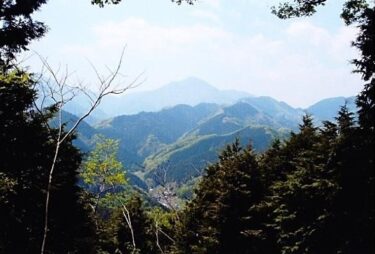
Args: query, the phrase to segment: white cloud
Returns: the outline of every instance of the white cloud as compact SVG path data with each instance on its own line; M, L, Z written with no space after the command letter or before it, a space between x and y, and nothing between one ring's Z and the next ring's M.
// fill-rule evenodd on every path
M216 9L220 8L221 5L220 0L201 0L201 2L205 3L212 7Z
M219 16L216 14L210 11L197 9L192 12L191 13L192 16L195 17L203 19L212 21L218 23L220 20Z
M173 49L178 51L182 50L186 47L191 47L197 44L203 44L213 40L221 40L228 36L226 32L218 28L200 25L185 27L165 27L151 24L140 18L130 18L119 23L112 22L97 26L93 30L98 39L98 42L101 47L115 47L120 46L126 43L134 50L139 50L143 52L155 53L168 49L169 51Z
M343 55L348 55L348 50L350 55L354 56L354 50L350 50L350 43L355 37L356 33L356 29L353 27L349 27L345 26L338 29L337 33L331 33L327 30L323 28L317 26L307 21L296 21L291 24L287 30L287 34L289 35L289 40L295 40L298 42L303 42L308 43L309 48L314 47L329 54L335 58L342 59Z
M330 35L327 30L324 29L319 27L315 26L309 22L305 21L295 21L289 26L286 33L294 39L300 40L301 37L305 39L310 43L315 46L318 46L327 41L330 40Z
M127 60L130 69L147 70L148 84L145 89L150 89L170 81L193 75L200 77L222 88L229 88L247 91L254 94L272 96L297 106L306 106L324 97L343 95L352 95L360 89L358 77L350 74L351 66L347 63L355 53L349 47L350 41L356 33L354 29L344 27L332 32L305 21L295 21L277 38L271 38L261 33L246 35L241 35L227 31L220 27L211 25L175 26L165 26L152 24L143 19L134 17L118 22L109 22L96 26L92 30L95 36L94 42L89 45L73 45L65 48L63 52L81 54L107 63L118 54L125 42L128 46Z

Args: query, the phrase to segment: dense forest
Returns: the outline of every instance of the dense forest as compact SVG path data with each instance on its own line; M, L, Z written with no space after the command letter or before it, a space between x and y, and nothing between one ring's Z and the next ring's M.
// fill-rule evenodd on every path
M286 140L275 139L270 147L257 154L251 145L241 143L237 140L223 148L216 163L209 165L194 185L194 192L187 204L176 206L173 201L172 188L165 183L165 173L161 169L156 176L162 191L163 203L157 202L130 185L122 163L116 158L120 148L119 140L96 135L96 147L86 154L73 145L78 126L91 112L76 121L71 127L62 122L62 109L66 100L60 100L67 92L63 82L55 87L49 86L53 103L43 108L37 101L42 96L37 88L42 79L20 66L17 55L28 49L29 42L43 37L47 30L47 25L33 19L32 14L48 1L44 0L19 1L5 0L0 2L0 223L0 253L220 253L224 254L265 253L295 254L300 253L327 253L334 254L375 253L374 197L375 35L375 6L365 0L345 0L341 17L346 24L359 27L353 46L361 52L359 58L353 60L354 71L360 74L364 83L362 92L355 98L358 112L353 113L344 104L333 121L325 121L317 127L309 114L304 116L297 130L291 132ZM325 4L326 0L296 0L273 7L272 12L281 19L313 15L317 7ZM123 92L123 90L110 90L110 79L102 80L100 94L93 100L93 111L104 96ZM108 4L119 4L121 0L93 0L92 4L104 7Z

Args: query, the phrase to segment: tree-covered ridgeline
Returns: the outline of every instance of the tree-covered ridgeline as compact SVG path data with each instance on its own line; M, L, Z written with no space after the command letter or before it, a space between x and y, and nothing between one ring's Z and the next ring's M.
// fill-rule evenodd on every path
M309 116L304 117L298 133L292 133L290 139L283 143L276 141L272 147L257 159L259 165L247 162L246 165L254 169L258 167L261 173L254 173L241 177L261 179L257 187L250 188L247 193L256 193L262 187L261 195L258 201L248 197L239 201L235 198L241 198L248 187L237 178L238 184L234 189L230 188L233 171L243 172L243 167L232 164L239 160L245 160L237 144L224 150L218 163L208 168L193 198L185 210L178 244L180 253L374 253L375 247L374 220L374 91L375 49L375 14L374 5L362 0L350 0L345 2L341 16L347 24L357 24L360 33L352 45L359 50L361 57L352 61L356 67L354 71L360 73L365 83L363 91L357 96L358 114L358 122L344 105L338 113L336 123L325 122L323 128L315 128ZM287 18L313 15L317 6L325 4L326 0L314 1L296 1L272 9L274 13L281 18ZM230 222L233 227L222 227L230 218L220 207L228 207L231 212L235 213L246 203L247 213L235 217L235 221ZM222 204L228 192L234 192L235 197ZM223 241L221 235L227 235L232 242ZM241 241L241 236L248 236L248 241ZM242 218L247 218L250 224L245 225ZM243 230L235 225L244 226L248 229ZM225 159L227 154L232 154L229 159ZM251 247L245 246L252 241Z
M225 149L219 157L219 162L207 168L193 198L182 213L183 222L179 226L176 248L177 253L374 253L374 244L373 167L369 162L360 136L361 128L354 120L353 116L344 105L338 114L337 123L327 122L320 128L314 127L311 117L305 116L298 133L292 133L290 139L284 142L275 141L274 145L265 153L257 156L253 154L251 148L241 148L237 142Z

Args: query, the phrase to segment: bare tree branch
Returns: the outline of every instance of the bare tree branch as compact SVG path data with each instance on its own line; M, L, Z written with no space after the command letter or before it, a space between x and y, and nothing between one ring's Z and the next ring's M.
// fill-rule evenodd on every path
M107 78L102 78L95 66L91 64L92 68L96 75L98 83L98 89L97 94L90 94L90 92L82 86L82 81L77 85L69 85L70 79L73 73L74 72L69 72L67 65L63 72L60 64L56 71L55 71L49 63L47 59L36 53L39 57L42 63L43 67L48 73L48 77L42 85L49 91L49 97L55 104L57 108L58 132L56 140L56 145L53 159L49 173L48 181L45 204L44 225L43 239L41 247L41 254L45 254L45 248L48 235L48 227L50 200L53 176L58 158L61 145L71 136L82 122L99 106L103 99L105 97L112 94L121 94L130 89L138 86L143 82L140 82L141 74L136 77L132 82L119 88L114 86L114 83L120 75L121 66L122 66L125 48L123 48L119 61L114 70L110 72ZM68 130L64 131L63 128L63 118L62 113L64 105L73 100L79 94L83 94L90 102L90 106L73 124ZM131 224L130 217L125 208L125 213ZM43 108L39 108L40 112L43 112ZM133 244L135 247L135 241L133 238ZM43 103L46 98L43 98Z
M161 233L169 240L173 243L175 243L175 240L173 238L163 231L159 225L157 218L155 218L155 232L156 240L156 244L158 248L161 252L161 253L165 253L163 249L160 244L159 236L159 232Z
M136 247L134 231L132 225L131 221L131 217L129 211L123 203L121 201L122 205L122 212L125 219L127 223L131 233L133 249L132 253L136 253Z
M165 236L172 242L175 243L175 240L170 236L166 233L159 227L159 232L160 232Z
M156 244L161 253L164 254L164 252L160 244L159 239L159 228L157 220L155 223L155 232L156 240Z

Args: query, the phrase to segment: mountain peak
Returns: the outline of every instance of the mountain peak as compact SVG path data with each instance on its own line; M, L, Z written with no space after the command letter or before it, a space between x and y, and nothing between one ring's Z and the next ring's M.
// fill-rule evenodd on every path
M201 103L232 104L241 98L250 96L248 93L230 90L224 91L216 88L204 80L194 77L189 77L179 81L172 82L156 90L136 93L117 98L115 96L108 99L99 107L103 111L107 113L111 116L126 114L134 114L142 111L155 112L167 107L172 107L179 104L185 104L191 106L195 106Z
M204 92L211 93L218 92L219 90L205 81L201 79L194 77L190 77L177 81L170 82L170 83L164 86L157 90L171 90L175 91L180 89L182 93L185 93L194 90L195 93L198 89L199 92Z

